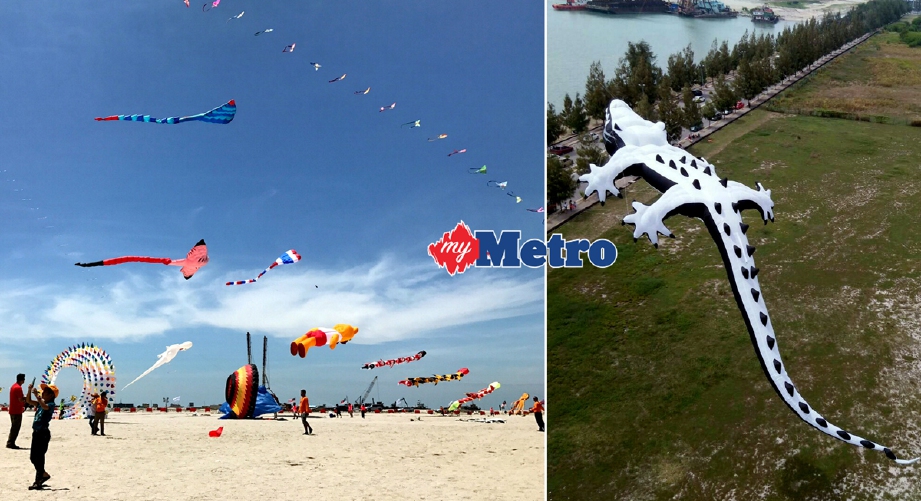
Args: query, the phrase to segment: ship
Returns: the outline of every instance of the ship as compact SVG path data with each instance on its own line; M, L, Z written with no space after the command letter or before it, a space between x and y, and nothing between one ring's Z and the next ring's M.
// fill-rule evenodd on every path
M765 23L776 24L781 18L775 14L772 9L765 5L758 8L752 9L751 13L752 17L752 22L761 23Z
M681 0L677 13L682 16L697 18L734 18L738 16L738 12L734 11L724 4L716 0Z
M670 5L666 0L589 0L584 7L591 11L611 14L632 13L668 13Z
M566 4L553 4L552 7L554 10L563 11L574 11L585 10L587 2L587 0L566 0Z

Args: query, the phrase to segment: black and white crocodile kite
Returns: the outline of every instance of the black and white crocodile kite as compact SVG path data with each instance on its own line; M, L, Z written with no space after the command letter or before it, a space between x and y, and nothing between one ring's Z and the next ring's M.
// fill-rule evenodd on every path
M650 206L633 201L634 213L626 216L622 223L635 225L634 240L645 234L657 248L659 234L674 238L673 234L664 224L664 220L676 214L702 219L720 251L733 292L763 370L776 392L797 416L819 430L837 439L853 445L881 451L888 457L900 464L912 464L920 459L900 460L889 448L850 433L828 422L808 404L792 383L781 360L777 341L757 278L759 271L752 258L756 250L745 237L749 227L742 221L741 211L756 208L765 222L774 220L771 192L756 182L757 191L736 182L718 178L714 166L668 143L663 123L651 123L632 111L623 101L613 100L606 112L606 121L603 135L607 152L613 156L603 167L591 165L591 172L580 177L581 181L589 182L584 195L597 191L600 201L604 203L607 192L622 196L614 184L615 179L625 175L640 176L663 195Z

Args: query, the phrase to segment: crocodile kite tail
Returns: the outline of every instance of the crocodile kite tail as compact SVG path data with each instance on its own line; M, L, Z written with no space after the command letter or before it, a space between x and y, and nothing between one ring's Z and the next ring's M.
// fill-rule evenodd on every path
M745 234L748 226L741 222L740 212L727 214L732 221L724 221L718 225L711 216L704 220L718 247L736 300L741 311L753 345L763 371L774 389L788 407L801 419L825 434L852 445L880 451L896 463L905 465L917 462L920 458L900 459L887 447L851 433L829 422L806 402L793 383L780 356L778 344L758 279L759 270L752 259L756 248L750 245Z

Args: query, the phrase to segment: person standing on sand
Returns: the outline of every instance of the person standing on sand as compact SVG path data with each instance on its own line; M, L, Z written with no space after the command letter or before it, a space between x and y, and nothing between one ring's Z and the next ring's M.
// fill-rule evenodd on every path
M351 418L352 417L353 419L353 405L354 404L350 403L348 405L348 412Z
M302 422L304 426L305 431L304 435L311 435L313 431L310 425L307 420L308 414L310 413L309 400L306 394L306 390L302 388L300 402L298 410L300 414Z
M539 432L545 432L545 426L542 415L543 409L543 405L539 401L537 395L533 399L534 404L530 410L533 414L534 412L536 422L539 427Z
M361 416L364 420L366 411L366 406L362 403L360 407Z
M91 395L92 399L87 410L87 417L88 417L92 435L97 435L98 429L96 422L95 400L99 397L99 394L95 393Z
M500 413L505 412L506 406L507 405L506 401L503 401L500 406Z
M94 401L96 417L96 422L101 436L106 436L104 432L104 424L106 415L106 411L108 403L107 397L108 391L103 391Z
M54 413L55 407L54 399L58 396L59 391L56 386L41 383L41 393L30 384L28 388L27 403L39 407L35 415L32 426L33 430L30 454L30 459L36 471L34 483L30 486L29 490L42 489L43 485L51 476L45 470L45 457L51 437L49 425ZM32 400L32 394L36 396L36 400Z
M10 449L21 449L15 443L21 428L22 418L25 408L26 399L24 398L21 386L25 381L25 374L19 373L16 377L16 382L10 389L9 413L11 422L11 426L7 442L6 447Z

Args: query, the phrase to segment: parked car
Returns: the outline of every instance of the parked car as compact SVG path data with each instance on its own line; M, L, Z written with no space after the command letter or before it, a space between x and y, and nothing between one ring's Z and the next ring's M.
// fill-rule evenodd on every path
M697 132L703 129L703 125L701 122L690 127L690 131L693 132Z
M723 117L724 116L720 113L718 112L713 115L714 116L707 118L711 121L717 121L722 119Z
M696 97L702 96L703 94L701 90L699 89L693 89L692 92L692 94Z
M738 110L742 109L746 106L745 105L742 101L738 101L735 106L735 109Z
M706 98L702 96L695 96L692 101L696 103L702 103L706 102Z
M560 145L556 145L549 148L549 152L556 155L564 155L572 152L575 150L570 146Z

